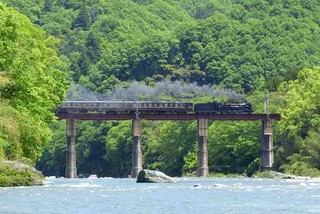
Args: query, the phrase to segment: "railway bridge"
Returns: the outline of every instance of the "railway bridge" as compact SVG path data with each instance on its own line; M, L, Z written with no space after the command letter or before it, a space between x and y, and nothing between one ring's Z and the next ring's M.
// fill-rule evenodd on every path
M153 113L151 111L145 112L137 110L130 112L124 112L108 111L108 109L95 104L100 101L88 101L79 105L67 106L61 105L57 110L56 114L60 120L66 120L67 149L66 166L65 176L68 178L77 178L76 155L75 145L76 137L76 120L132 120L132 132L133 136L132 149L132 158L131 177L136 178L140 170L142 170L142 156L140 139L142 131L141 120L197 120L198 124L198 157L197 161L198 165L197 175L201 177L205 177L209 175L207 142L208 136L208 120L241 121L255 121L259 120L262 122L261 147L261 170L263 171L272 167L274 160L273 144L272 121L281 119L279 114L236 114L232 113L224 114L217 114L207 113L197 114L193 112L183 113L176 113L173 111L167 112L157 111Z

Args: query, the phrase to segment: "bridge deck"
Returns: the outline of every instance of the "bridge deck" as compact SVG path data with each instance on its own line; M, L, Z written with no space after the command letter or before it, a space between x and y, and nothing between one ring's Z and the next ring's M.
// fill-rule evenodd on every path
M264 114L139 114L138 117L134 114L107 114L95 113L97 114L91 113L57 113L58 119L65 119L88 120L130 120L134 119L151 120L195 120L199 119L220 120L263 120L267 119L276 120L280 120L281 118L280 114L268 114L270 115Z

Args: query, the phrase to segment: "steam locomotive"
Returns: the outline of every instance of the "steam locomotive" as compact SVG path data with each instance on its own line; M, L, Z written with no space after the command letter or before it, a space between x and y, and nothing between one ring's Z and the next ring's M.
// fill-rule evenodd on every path
M197 113L201 113L220 114L224 114L228 113L233 114L249 113L249 115L253 111L251 103L246 102L240 103L232 103L214 102L211 102L207 103L195 104L194 108L194 112Z
M158 101L92 101L64 101L58 109L58 112L62 113L83 112L102 112L112 114L131 114L135 113L154 114L164 113L173 114L185 114L189 113L202 114L248 114L252 113L252 106L249 102L239 103L230 103L216 102L200 103L194 104L190 102Z

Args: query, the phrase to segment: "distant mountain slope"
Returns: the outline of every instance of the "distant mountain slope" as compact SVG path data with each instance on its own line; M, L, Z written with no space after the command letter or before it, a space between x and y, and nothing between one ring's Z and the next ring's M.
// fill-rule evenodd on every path
M61 38L60 53L62 59L65 63L63 68L76 83L82 84L96 91L107 91L120 81L144 80L149 83L166 78L191 82L216 84L242 91L247 92L257 89L275 90L280 82L295 75L299 69L320 64L319 24L320 8L319 2L315 0L304 1L296 0L260 0L256 1L244 0L139 0L91 0L84 3L80 1L58 0L33 1L7 0L8 5L17 7L49 33Z

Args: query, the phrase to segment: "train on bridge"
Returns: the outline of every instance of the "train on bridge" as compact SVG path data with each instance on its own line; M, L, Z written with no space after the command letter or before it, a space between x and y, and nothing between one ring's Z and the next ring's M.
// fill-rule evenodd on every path
M95 112L111 114L134 114L138 113L145 114L187 114L191 113L196 114L251 114L253 111L252 105L248 102L234 103L227 103L215 101L206 103L198 103L174 101L65 101L57 109L58 113L80 113Z

